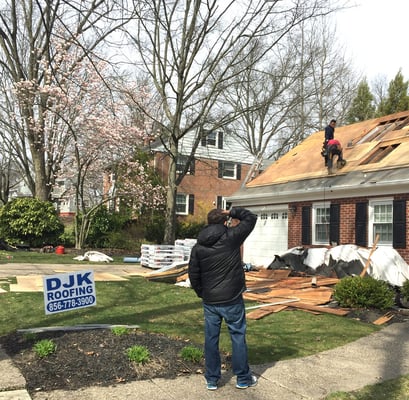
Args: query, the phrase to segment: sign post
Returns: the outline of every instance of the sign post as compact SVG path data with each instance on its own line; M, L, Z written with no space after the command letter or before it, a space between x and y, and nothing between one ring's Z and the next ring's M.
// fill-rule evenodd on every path
M43 281L44 292L45 314L52 314L96 305L96 297L94 275L92 270L90 271L78 271L70 273L44 276Z

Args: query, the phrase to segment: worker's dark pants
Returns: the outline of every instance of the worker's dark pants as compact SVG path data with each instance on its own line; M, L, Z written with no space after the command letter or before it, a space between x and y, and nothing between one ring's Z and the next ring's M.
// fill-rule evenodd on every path
M342 152L342 150L339 150L337 145L331 145L333 146L329 146L327 152L327 163L328 169L332 169L333 165L333 159L335 155L339 156L337 161L343 161Z

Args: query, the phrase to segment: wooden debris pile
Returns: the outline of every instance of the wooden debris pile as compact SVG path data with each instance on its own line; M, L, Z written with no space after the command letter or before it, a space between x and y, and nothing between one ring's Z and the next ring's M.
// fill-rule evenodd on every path
M255 272L246 272L246 282L248 290L244 294L245 300L252 300L261 303L259 306L250 307L246 309L251 311L245 316L249 319L260 319L269 314L287 309L299 309L317 314L324 313L329 313L341 316L347 315L350 310L345 308L333 307L328 306L332 299L334 285L339 282L339 278L330 278L322 276L306 277L308 276L296 276L290 277L291 270L269 270L266 269Z
M340 316L346 316L351 310L347 308L335 307L328 305L333 299L333 291L335 284L339 282L339 278L321 276L317 275L311 276L289 276L294 271L287 269L281 269L271 270L262 268L256 271L246 272L246 284L248 289L243 296L246 300L256 301L261 304L245 308L248 312L246 316L249 319L258 320L269 314L288 309L297 309L315 314L328 313ZM187 271L188 267L188 263L180 263L164 270L155 271L144 275L146 279L159 282L178 283L184 282L188 279L188 275ZM377 325L381 325L387 322L393 318L393 313L389 312L372 322Z

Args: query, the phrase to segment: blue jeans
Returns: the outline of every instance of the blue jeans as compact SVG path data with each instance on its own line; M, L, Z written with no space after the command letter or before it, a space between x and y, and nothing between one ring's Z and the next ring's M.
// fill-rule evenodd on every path
M219 349L219 340L221 325L223 318L227 325L232 344L232 366L233 372L237 377L237 383L251 383L251 372L249 368L246 339L246 323L244 302L241 296L240 298L231 303L215 304L211 304L203 303L205 324L205 365L206 369L205 376L207 382L217 383L221 377L221 361Z

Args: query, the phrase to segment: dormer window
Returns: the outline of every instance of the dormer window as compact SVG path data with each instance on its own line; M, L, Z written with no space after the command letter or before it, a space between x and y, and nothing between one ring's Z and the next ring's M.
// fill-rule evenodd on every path
M204 136L201 141L201 145L205 147L212 147L220 149L223 149L223 132L221 131L205 131L203 132Z

